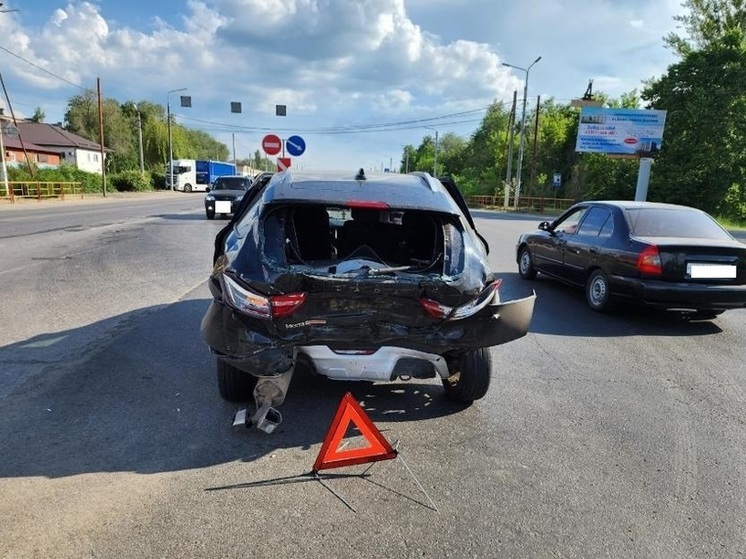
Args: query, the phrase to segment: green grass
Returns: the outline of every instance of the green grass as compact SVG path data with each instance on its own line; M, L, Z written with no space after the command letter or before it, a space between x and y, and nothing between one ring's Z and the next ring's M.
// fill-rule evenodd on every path
M733 219L714 216L717 221L724 227L731 230L746 230L746 221L742 220L733 220Z

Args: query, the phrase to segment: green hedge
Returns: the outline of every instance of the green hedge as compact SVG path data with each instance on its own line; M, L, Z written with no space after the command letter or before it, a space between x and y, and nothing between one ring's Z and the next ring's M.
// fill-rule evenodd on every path
M131 170L109 175L108 186L120 192L141 192L153 190L152 178L149 172L142 172L138 170Z
M83 192L91 194L100 193L102 188L102 179L100 174L83 171L69 165L63 165L55 169L49 168L37 169L33 177L27 168L15 167L8 167L8 181L72 182L81 183ZM153 190L153 178L150 172L141 172L136 170L107 175L107 190L115 190L121 192L140 192Z

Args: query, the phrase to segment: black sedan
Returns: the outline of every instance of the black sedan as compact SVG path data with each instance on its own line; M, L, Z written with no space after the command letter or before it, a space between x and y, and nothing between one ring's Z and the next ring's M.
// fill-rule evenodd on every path
M678 205L630 201L595 201L576 204L554 221L539 223L539 230L521 235L518 241L516 255L520 277L529 280L535 278L538 272L585 290L586 299L590 308L600 312L609 310L615 302L642 304L681 312L693 318L712 318L729 309L746 307L746 245L736 240L709 215L697 209Z
M234 213L243 197L252 185L252 179L239 175L225 175L217 178L209 189L204 201L206 216L209 219L214 219L216 214L222 214L226 215Z

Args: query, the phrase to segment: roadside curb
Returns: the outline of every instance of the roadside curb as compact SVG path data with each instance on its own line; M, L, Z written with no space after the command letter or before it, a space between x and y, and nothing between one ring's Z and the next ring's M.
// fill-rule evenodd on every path
M19 210L31 208L47 207L57 205L87 205L92 204L115 203L119 201L135 200L140 199L158 199L175 198L185 196L182 192L163 191L136 192L117 192L107 193L105 197L103 194L84 194L81 198L79 195L73 196L66 196L65 199L55 198L36 199L34 198L15 198L12 203L9 198L4 198L0 199L0 210Z

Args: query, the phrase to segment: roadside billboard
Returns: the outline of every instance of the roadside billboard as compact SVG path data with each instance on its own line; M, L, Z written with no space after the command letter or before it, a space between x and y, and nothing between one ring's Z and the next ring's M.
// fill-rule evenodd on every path
M592 152L649 157L660 151L666 115L666 110L619 109L592 107L582 107L581 112L576 147L577 152Z

